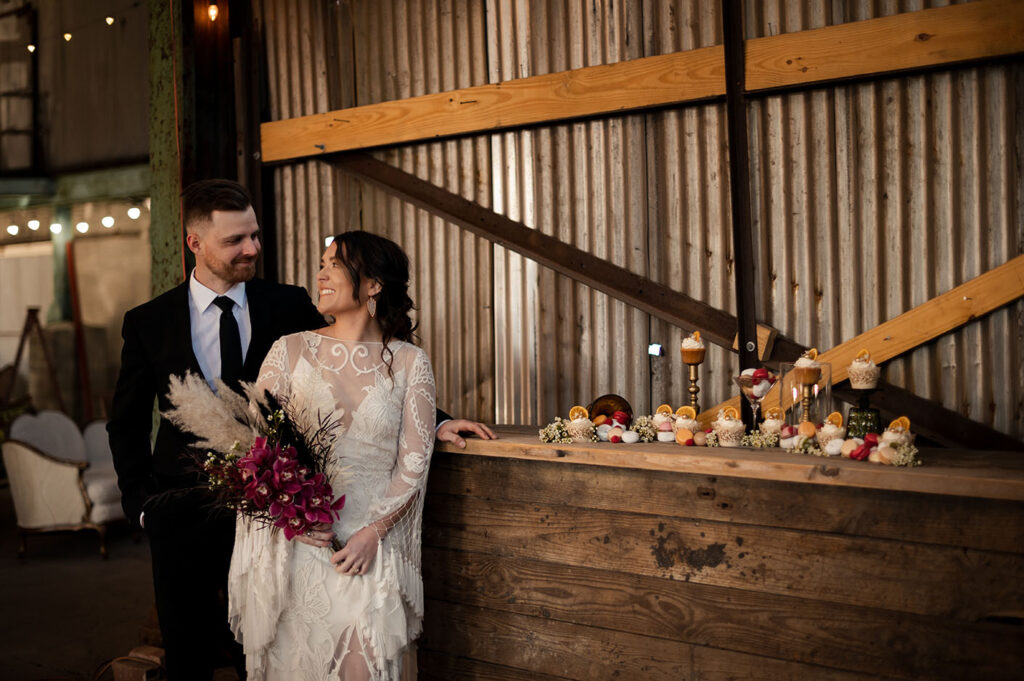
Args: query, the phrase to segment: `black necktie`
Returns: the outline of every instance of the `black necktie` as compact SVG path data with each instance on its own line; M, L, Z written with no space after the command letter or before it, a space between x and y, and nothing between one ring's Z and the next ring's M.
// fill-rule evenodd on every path
M240 380L242 376L242 352L239 328L232 311L235 303L230 297L220 296L213 301L222 311L220 318L220 330L221 380L230 385Z

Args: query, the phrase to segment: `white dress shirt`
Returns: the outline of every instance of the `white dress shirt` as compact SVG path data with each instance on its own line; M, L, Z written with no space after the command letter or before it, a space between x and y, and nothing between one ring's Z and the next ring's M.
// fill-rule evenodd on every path
M251 338L251 325L244 282L237 283L224 294L218 294L198 281L193 270L189 285L189 306L192 346L204 377L212 389L214 378L221 378L220 333L220 317L222 310L212 302L221 295L225 295L236 303L232 310L239 329L243 362L246 357Z

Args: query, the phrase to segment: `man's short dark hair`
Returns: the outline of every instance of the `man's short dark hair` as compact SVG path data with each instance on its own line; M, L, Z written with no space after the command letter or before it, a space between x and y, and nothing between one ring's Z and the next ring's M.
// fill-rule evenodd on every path
M213 211L244 211L252 205L251 199L245 188L236 182L224 179L212 179L195 182L187 186L182 193L183 205L183 219L186 229L190 229L194 223L211 221Z

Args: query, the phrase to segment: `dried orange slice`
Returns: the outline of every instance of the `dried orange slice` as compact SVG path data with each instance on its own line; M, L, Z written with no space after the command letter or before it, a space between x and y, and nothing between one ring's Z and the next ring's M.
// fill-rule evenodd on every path
M701 338L701 334L699 330L695 330L692 335L693 339L699 341Z
M870 359L870 352L865 348L860 350L857 354L855 358L857 360L865 360L865 361Z
M676 439L677 443L681 445L685 445L689 440L693 439L693 432L688 429L682 428L676 431Z
M658 406L655 412L657 414L671 414L673 411L669 404L663 404Z
M889 430L896 430L909 431L910 427L910 420L905 416L901 416L892 421L889 425Z
M585 407L577 405L572 407L569 412L569 416L570 420L583 419L588 418L589 414L588 410Z
M732 406L727 406L723 411L724 418L729 419L738 419L740 415L738 410Z
M804 357L813 360L817 358L818 352L817 348L812 347L804 353Z
M696 411L693 407L689 405L685 405L678 408L675 413L678 417L692 419L696 418Z
M764 414L764 418L769 419L777 420L782 418L783 412L781 408L776 406L777 407L771 407L765 410Z
M843 418L840 412L831 412L825 420L837 427L843 427Z
M807 437L812 437L816 435L817 430L814 424L808 421L804 421L799 424L798 429L798 434Z

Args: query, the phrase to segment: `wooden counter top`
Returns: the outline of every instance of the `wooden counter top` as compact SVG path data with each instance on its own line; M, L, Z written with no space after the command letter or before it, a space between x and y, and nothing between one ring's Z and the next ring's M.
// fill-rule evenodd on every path
M919 457L925 464L911 469L833 457L824 458L786 453L780 449L682 447L673 443L639 443L631 445L605 443L559 444L544 443L539 440L537 426L495 426L499 440L489 441L469 438L465 450L444 443L438 450L470 455L562 462L577 464L804 483L1020 501L1024 501L1024 458L1019 453L932 449L923 449Z

